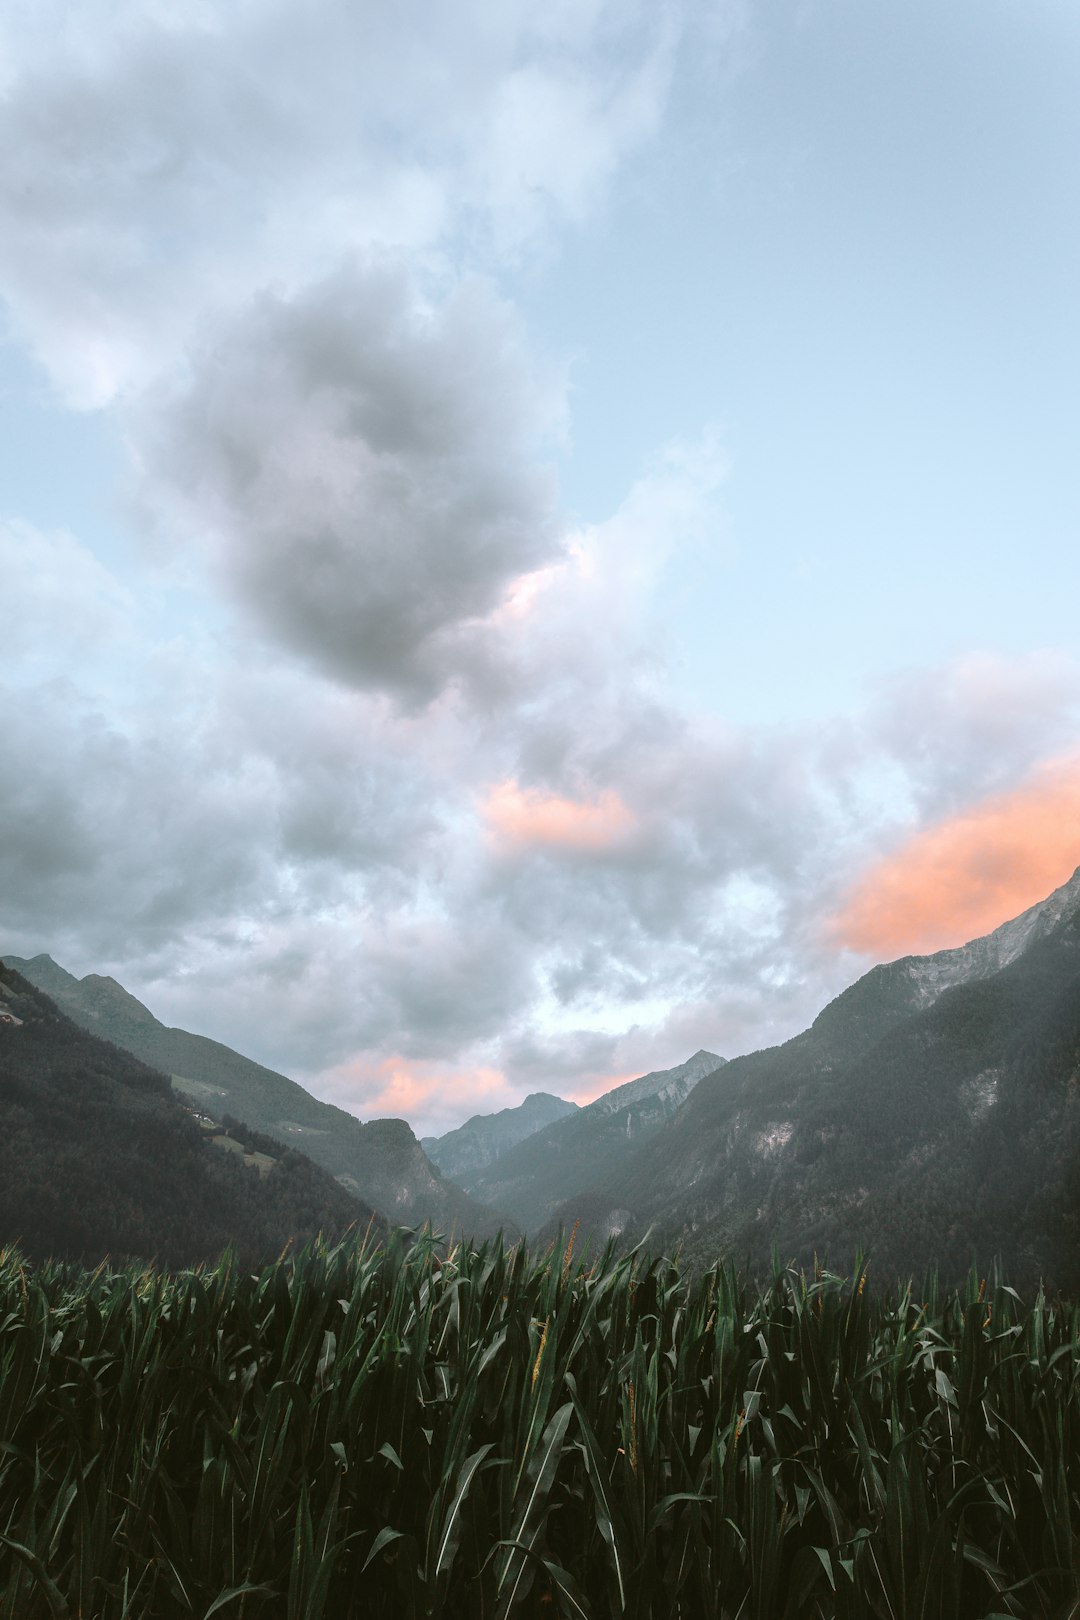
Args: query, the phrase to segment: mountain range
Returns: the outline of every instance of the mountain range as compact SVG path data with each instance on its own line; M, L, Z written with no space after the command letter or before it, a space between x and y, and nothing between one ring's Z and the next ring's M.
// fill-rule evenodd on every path
M724 1059L702 1049L679 1067L649 1074L616 1087L592 1103L534 1133L478 1169L461 1175L462 1185L479 1200L502 1209L527 1232L537 1232L564 1201L620 1177L623 1167L640 1147L654 1137L677 1112L703 1078L724 1065Z
M543 1242L578 1222L585 1240L679 1250L695 1266L725 1252L754 1268L768 1265L774 1248L786 1259L846 1266L863 1249L884 1276L936 1264L951 1277L998 1254L1015 1280L1080 1288L1080 868L1068 883L1015 919L966 946L876 966L826 1007L808 1030L782 1045L730 1059L702 1050L684 1064L634 1079L582 1108L545 1093L420 1144L404 1120L360 1122L278 1075L203 1037L168 1029L113 980L94 975L78 981L45 956L8 960L73 1018L171 1077L174 1093L191 1107L245 1120L232 1145L251 1164L296 1145L390 1222L427 1220L477 1236L519 1228ZM10 995L0 1005L0 1066L19 1027L3 1020L17 1004Z

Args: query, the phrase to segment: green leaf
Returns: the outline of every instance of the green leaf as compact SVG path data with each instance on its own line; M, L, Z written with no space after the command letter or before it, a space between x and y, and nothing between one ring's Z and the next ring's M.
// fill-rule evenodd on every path
M830 1554L828 1550L819 1546L814 1546L812 1550L817 1556L825 1572L832 1590L836 1591L836 1583Z
M406 1533L385 1526L376 1536L361 1568L363 1572L377 1555L391 1542L404 1537Z
M218 1596L205 1611L203 1620L208 1620L227 1604L244 1595L258 1593L273 1597L278 1595L275 1587L263 1584L247 1583L231 1588Z
M68 1620L70 1613L69 1606L59 1589L49 1575L39 1556L29 1548L0 1532L0 1542L7 1546L31 1571L45 1596L52 1620Z
M597 1527L611 1550L618 1593L619 1613L625 1609L626 1601L622 1562L616 1516L609 1491L608 1473L592 1428L577 1396L572 1390L572 1400L585 1453L587 1470L595 1501Z
M532 1552L545 1522L548 1501L561 1458L564 1437L573 1409L572 1401L566 1403L553 1415L527 1468L528 1492L517 1519L516 1529L511 1539L515 1547L525 1552ZM512 1552L505 1564L497 1586L497 1594L500 1599L496 1620L503 1620L512 1610L527 1564L526 1557L514 1558Z
M475 1476L485 1458L493 1448L493 1443L488 1443L467 1458L459 1473L455 1488L455 1493L441 1531L434 1572L436 1578L445 1570L451 1567L460 1538L459 1513Z

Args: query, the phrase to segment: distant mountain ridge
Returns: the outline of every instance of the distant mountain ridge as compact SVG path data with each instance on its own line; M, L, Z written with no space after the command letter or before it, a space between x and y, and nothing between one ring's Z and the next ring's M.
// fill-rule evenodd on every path
M843 1266L858 1247L868 1248L883 1271L911 1272L936 1263L952 1275L1000 1253L1014 1277L1080 1286L1080 868L1064 886L994 932L957 948L877 966L828 1005L809 1029L782 1046L739 1057L695 1088L662 1134L647 1140L612 1174L560 1205L555 1217L565 1224L578 1218L598 1240L612 1233L667 1248L675 1245L703 1264L720 1251L764 1265L775 1242L786 1259L828 1255Z
M439 1137L422 1137L421 1145L435 1164L447 1175L455 1179L488 1166L500 1155L551 1123L577 1111L578 1105L547 1093L529 1094L521 1104L492 1114L472 1116L459 1127Z
M676 1068L654 1072L618 1086L592 1103L534 1133L478 1171L462 1175L462 1183L471 1194L504 1210L527 1231L539 1230L563 1201L597 1185L607 1176L615 1176L638 1144L661 1129L705 1076L724 1066L725 1059L702 1049Z
M416 1225L428 1221L441 1228L480 1237L492 1235L507 1224L499 1214L474 1200L430 1162L406 1121L379 1120L363 1124L348 1112L313 1097L297 1083L208 1038L164 1025L113 978L91 973L79 981L44 953L27 960L9 955L3 960L53 1000L77 1025L111 1041L169 1077L176 1091L209 1111L228 1112L283 1145L297 1147L393 1223Z
M667 1113L681 1104L699 1080L725 1065L727 1059L701 1049L683 1064L665 1071L655 1071L624 1083L603 1094L588 1106L600 1113L611 1115L619 1114L643 1104L642 1120ZM639 1124L638 1115L630 1115L632 1123Z

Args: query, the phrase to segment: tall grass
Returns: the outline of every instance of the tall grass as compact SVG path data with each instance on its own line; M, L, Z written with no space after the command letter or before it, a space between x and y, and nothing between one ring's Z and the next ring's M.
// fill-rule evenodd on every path
M4 1620L145 1620L444 1616L745 1617L1062 1617L1077 1612L1080 1455L1077 1313L1040 1297L1027 1307L999 1280L944 1294L932 1283L877 1298L855 1278L776 1271L768 1286L750 1288L725 1264L691 1280L667 1260L589 1258L395 1238L382 1250L312 1248L254 1276L230 1265L170 1275L24 1266L12 1251L0 1256L0 1608Z

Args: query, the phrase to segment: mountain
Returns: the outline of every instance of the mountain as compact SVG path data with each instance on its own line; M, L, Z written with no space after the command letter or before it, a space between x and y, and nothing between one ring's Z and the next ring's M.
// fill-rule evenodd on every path
M431 1160L448 1176L459 1181L466 1174L485 1168L500 1155L548 1125L577 1111L577 1104L543 1092L530 1094L520 1105L487 1115L474 1115L461 1126L440 1137L421 1138L421 1144Z
M405 1120L381 1120L362 1124L352 1114L315 1098L295 1082L211 1039L164 1024L113 978L90 973L80 981L43 953L27 960L9 956L6 963L56 1002L77 1025L107 1039L168 1076L178 1094L207 1113L233 1115L280 1144L299 1149L394 1223L417 1225L429 1221L438 1228L489 1237L508 1225L499 1214L473 1200L430 1162Z
M243 1266L272 1261L290 1240L340 1236L353 1225L363 1229L376 1220L371 1208L345 1191L330 1175L294 1149L284 1150L231 1119L228 1131L203 1127L175 1096L166 1077L119 1048L79 1028L22 976L0 964L0 1244L14 1241L29 1258L68 1258L92 1265L108 1256L117 1261L136 1257L175 1266L215 1260L226 1246L234 1247Z
M479 1170L461 1176L463 1186L476 1197L503 1209L528 1232L541 1228L561 1203L617 1175L638 1146L658 1132L705 1076L723 1066L725 1059L703 1050L676 1068L652 1073L618 1086L591 1104L533 1134Z
M1080 868L1067 885L993 933L958 949L904 959L873 969L826 1008L810 1029L782 1046L735 1059L698 1085L669 1124L640 1147L614 1176L597 1177L589 1191L562 1203L555 1217L564 1224L580 1218L597 1240L616 1232L627 1243L652 1232L652 1245L681 1245L687 1258L704 1263L721 1251L764 1265L775 1242L786 1259L828 1255L842 1267L858 1247L871 1251L880 1273L909 1272L934 1263L952 1276L999 1253L1014 1277L1031 1283L1041 1277L1074 1290L1080 1283Z

